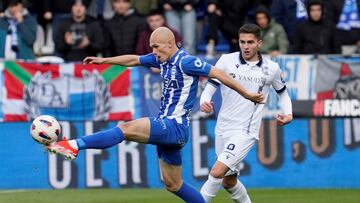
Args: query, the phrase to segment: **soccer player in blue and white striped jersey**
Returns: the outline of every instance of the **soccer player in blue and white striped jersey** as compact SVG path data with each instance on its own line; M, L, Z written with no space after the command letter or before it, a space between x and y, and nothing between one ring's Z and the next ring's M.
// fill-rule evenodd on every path
M182 168L181 150L188 140L189 136L189 121L193 105L195 100L199 76L205 76L215 78L236 91L253 102L260 102L264 99L262 94L249 92L222 71L199 59L193 56L188 55L186 51L177 47L175 42L175 38L173 34L168 28L160 27L153 32L150 38L150 45L153 49L153 53L141 56L133 55L126 55L106 58L94 57L88 57L84 59L84 64L117 64L125 66L130 66L143 65L143 66L160 68L161 77L163 77L161 106L158 117L141 118L136 120L121 124L111 129L84 136L78 139L69 141L65 140L47 146L48 150L65 156L70 159L76 159L79 150L88 149L104 149L115 145L125 140L156 145L162 174L166 189L183 199L186 202L205 202L200 193L182 180L181 172Z

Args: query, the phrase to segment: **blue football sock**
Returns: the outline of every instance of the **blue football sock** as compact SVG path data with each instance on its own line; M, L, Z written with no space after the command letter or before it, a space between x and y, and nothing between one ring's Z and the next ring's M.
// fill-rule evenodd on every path
M189 203L205 203L205 201L200 193L194 188L190 185L184 182L180 189L176 192L173 193L182 199L186 202Z
M90 135L84 136L76 140L78 147L79 150L84 149L103 149L111 147L123 141L124 139L124 135L120 128L118 127L114 127L114 128L107 130L98 132Z

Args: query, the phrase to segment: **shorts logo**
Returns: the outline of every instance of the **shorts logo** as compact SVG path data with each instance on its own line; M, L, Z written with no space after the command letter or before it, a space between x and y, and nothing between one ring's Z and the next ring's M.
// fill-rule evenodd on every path
M234 144L229 144L227 147L228 150L234 150L235 146Z

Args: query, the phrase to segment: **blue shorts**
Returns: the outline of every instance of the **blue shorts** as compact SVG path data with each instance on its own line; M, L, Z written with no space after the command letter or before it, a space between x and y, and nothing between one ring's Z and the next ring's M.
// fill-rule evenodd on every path
M181 154L181 150L183 146L187 143L189 136L189 126L177 123L175 119L161 118L150 117L150 133L149 144L157 145L158 157L168 164L180 166L182 163Z

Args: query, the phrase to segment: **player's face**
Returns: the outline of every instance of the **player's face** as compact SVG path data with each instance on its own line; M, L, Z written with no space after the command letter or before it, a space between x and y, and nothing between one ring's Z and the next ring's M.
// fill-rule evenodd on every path
M322 14L322 10L321 5L313 5L310 7L310 11L309 14L311 19L316 22L316 21L320 21Z
M242 56L247 61L253 61L258 60L258 56L257 54L260 47L262 43L262 40L257 39L254 34L248 33L241 33L239 36L239 44Z
M153 52L152 53L157 57L160 62L164 62L168 60L170 57L171 48L170 46L170 42L163 40L158 37L152 37L154 38L150 38L150 46L153 50Z
M150 16L147 18L147 22L151 30L154 30L165 25L165 20L163 16L159 15L152 15L154 16Z

